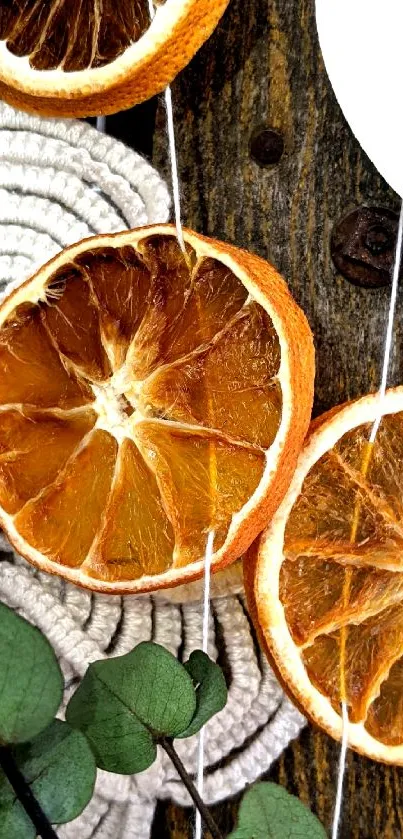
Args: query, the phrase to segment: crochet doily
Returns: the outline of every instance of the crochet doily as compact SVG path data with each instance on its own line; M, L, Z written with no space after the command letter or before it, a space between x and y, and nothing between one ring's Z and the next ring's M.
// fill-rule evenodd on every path
M0 291L24 279L64 246L94 233L115 231L168 219L170 204L167 187L154 169L140 156L114 140L78 121L40 120L0 104ZM193 649L201 647L202 615L198 586L179 588L166 597L92 595L58 579L37 572L13 552L4 537L0 535L0 599L25 616L47 635L59 658L65 679L65 703L91 661L127 652L142 640L156 640L186 660ZM229 698L225 709L207 724L205 738L205 799L211 805L239 791L263 774L305 723L303 718L285 697L267 662L256 646L244 602L240 589L240 570L236 566L229 576L218 578L211 603L209 652L212 657L224 656L229 682ZM170 799L189 807L190 799L165 753L159 753L154 766L139 775L127 778L99 771L94 797L80 818L58 829L60 839L149 839L157 799ZM197 759L197 737L177 742L178 751L189 772L194 773Z

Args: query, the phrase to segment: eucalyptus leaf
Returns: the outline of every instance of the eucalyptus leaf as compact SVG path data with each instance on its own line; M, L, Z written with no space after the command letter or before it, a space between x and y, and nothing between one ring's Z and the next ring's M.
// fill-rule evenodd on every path
M66 718L70 725L84 733L90 743L98 767L107 771L122 774L133 774L141 772L151 766L156 757L156 747L151 734L135 715L127 703L127 697L121 698L119 687L111 686L103 680L108 680L108 674L105 675L104 662L96 662L89 667L80 686L69 702L66 712Z
M220 667L201 650L197 650L191 653L189 660L184 665L192 679L196 690L196 712L188 728L178 735L181 738L189 737L195 734L217 713L225 707L227 700L227 688L223 672Z
M237 829L231 833L228 839L326 839L327 835L323 826L314 814L297 798L288 793L283 787L273 783L258 783L249 789L245 794L239 810L239 820Z
M68 705L66 717L71 725L83 731L90 741L98 766L108 771L129 774L140 772L149 767L156 758L156 743L161 736L174 737L188 727L196 711L196 699L192 680L184 668L171 653L159 645L152 642L143 642L127 655L107 660L96 662L90 666L80 686Z
M30 742L12 747L10 751L19 769L48 819L53 824L61 824L73 820L81 813L92 797L96 775L96 765L91 749L83 734L74 730L66 723L55 719L49 727ZM36 835L35 830L3 772L0 769L0 839L30 839Z
M2 774L0 769L0 839L35 839L36 831L31 821L13 792L11 787Z
M21 743L33 738L47 727L55 716L62 698L63 688L63 679L55 653L45 636L36 628L2 603L0 603L0 743L6 744Z

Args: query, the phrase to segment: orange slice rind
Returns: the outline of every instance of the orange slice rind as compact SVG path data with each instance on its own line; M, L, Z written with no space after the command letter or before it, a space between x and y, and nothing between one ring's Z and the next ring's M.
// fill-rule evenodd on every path
M278 273L260 258L185 230L187 256L181 253L173 227L164 225L87 240L62 252L0 304L0 522L16 549L37 567L94 590L117 593L157 590L201 577L208 534L214 530L213 572L240 557L273 513L289 483L308 424L312 400L314 361L312 337L305 319Z
M362 465L368 454L368 439L378 406L378 394L370 395L328 413L316 421L301 453L289 489L266 531L251 549L244 567L247 593L262 642L285 688L303 712L336 739L342 736L341 700L346 699L349 715L348 738L351 747L368 756L388 763L403 764L403 506L401 489L403 476L403 387L387 391L383 418L365 470Z
M48 116L79 117L112 113L128 108L161 92L186 65L212 32L228 4L228 0L168 0L155 4L156 14L150 23L149 0L28 0L24 0L0 9L0 96L7 102L21 109Z

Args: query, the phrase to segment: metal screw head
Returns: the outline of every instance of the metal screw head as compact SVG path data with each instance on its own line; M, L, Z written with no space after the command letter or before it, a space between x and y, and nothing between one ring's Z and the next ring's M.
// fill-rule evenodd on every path
M350 213L334 226L331 239L331 253L334 264L340 273L353 284L366 288L376 288L388 285L391 281L391 275L394 259L398 222L398 214L386 208L372 207L363 206Z
M274 165L278 163L284 151L284 141L280 132L274 129L266 127L260 127L253 132L250 142L250 154L252 158L259 166L264 167Z
M368 228L365 238L365 243L368 250L374 257L385 253L395 246L395 237L392 230L381 224L376 223Z

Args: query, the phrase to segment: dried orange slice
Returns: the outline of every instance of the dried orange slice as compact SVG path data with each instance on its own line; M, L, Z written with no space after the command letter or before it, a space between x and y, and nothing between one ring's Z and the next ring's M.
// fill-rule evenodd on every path
M172 586L201 576L208 532L214 530L213 571L239 557L272 514L288 486L309 421L313 386L313 345L309 327L278 273L260 258L186 231L186 259L169 224L87 240L64 251L8 297L0 307L0 522L18 551L41 569L60 574L73 582L101 591L143 591Z
M369 446L368 440L378 403L377 395L370 395L325 415L316 422L301 454L289 489L259 545L253 547L246 568L246 585L265 646L284 684L304 712L335 738L341 737L341 697L347 701L349 715L349 744L355 749L375 759L403 765L403 413L403 387L387 392L384 416L374 444Z
M156 3L156 15L150 23L149 0L20 0L0 4L0 97L14 106L42 115L74 117L113 113L143 101L160 92L182 70L213 31L227 5L229 0L168 0Z

